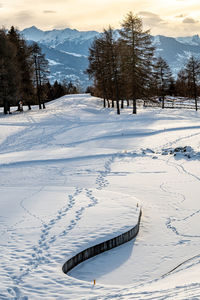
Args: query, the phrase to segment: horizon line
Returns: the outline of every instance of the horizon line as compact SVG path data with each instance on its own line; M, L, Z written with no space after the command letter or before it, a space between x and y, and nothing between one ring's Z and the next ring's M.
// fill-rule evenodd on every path
M27 29L35 28L43 32L60 31L65 31L63 30L69 29L73 31L84 32L93 32L102 33L104 29L104 28L100 31L94 29L90 30L81 30L76 28L72 28L68 27L62 28L58 29L60 28L46 29L48 30L42 29L40 28L35 25L33 25L29 27L24 27L23 29L19 29L18 26L11 25L13 26L18 30L21 32ZM191 35L172 36L170 34L170 36L162 34L158 34L154 35L150 33L150 35L155 36L163 36L175 38L182 37L193 37L197 36L200 37L200 34L198 33ZM115 30L119 30L119 28L112 28ZM2 24L1 28L5 27ZM106 27L105 28L106 30Z

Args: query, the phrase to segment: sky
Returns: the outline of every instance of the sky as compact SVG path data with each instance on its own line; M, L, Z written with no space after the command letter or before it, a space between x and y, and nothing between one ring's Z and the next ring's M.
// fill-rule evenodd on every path
M200 33L200 0L83 0L0 0L0 25L8 28L12 25L21 30L34 25L42 30L61 29L68 27L80 30L94 30L101 31L110 25L116 28L120 28L120 25L127 13L130 11L142 17L144 29L151 29L151 33L155 35L160 34L171 36L184 36L198 34Z

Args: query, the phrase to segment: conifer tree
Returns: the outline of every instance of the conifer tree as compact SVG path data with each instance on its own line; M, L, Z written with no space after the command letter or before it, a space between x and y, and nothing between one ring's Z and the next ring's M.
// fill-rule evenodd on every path
M172 74L168 64L167 63L162 57L158 57L155 66L155 75L157 83L158 93L162 100L162 107L164 110L164 101L166 93L166 92L168 89L172 80Z
M78 92L77 88L71 81L68 83L64 80L62 84L62 85L64 89L64 94L77 94Z
M18 94L19 100L21 100L29 106L29 110L31 107L31 103L33 100L34 96L33 75L33 64L31 58L31 47L27 46L26 42L25 41L20 35L18 31L12 26L7 35L10 42L12 43L16 50L15 51L15 56L16 54L15 61L18 72Z
M37 43L33 43L32 46L31 52L34 68L34 81L37 93L37 97L39 108L40 109L45 108L44 98L45 94L44 93L44 89L41 87L44 85L48 82L48 77L47 77L49 73L48 65L48 61L45 59L45 55L43 54L41 49Z
M16 49L8 39L5 31L3 30L4 29L0 30L0 99L3 103L4 110L4 114L7 114L10 110L10 106L11 104L15 104L15 102L18 96L18 85L19 81L17 64L16 63L15 59L16 53Z
M135 15L131 12L129 12L122 23L122 29L120 30L121 40L124 46L123 47L124 65L123 69L126 70L126 88L129 99L133 99L133 113L136 114L137 112L136 103L136 99L140 97L146 96L151 78L152 71L152 67L154 52L154 47L152 46L152 42L149 30L147 31L143 31L142 19Z
M119 56L119 50L117 41L114 40L113 31L113 30L110 26L107 31L105 29L103 34L105 39L105 51L106 63L108 71L108 74L110 74L110 78L109 83L111 87L112 85L113 96L112 98L116 101L117 109L117 114L120 114L119 102L120 94L119 88L120 78L120 74L119 61L120 63Z
M86 72L89 76L90 80L92 78L94 79L95 87L95 91L99 90L100 91L100 95L99 96L102 96L104 100L104 108L106 105L106 98L108 101L108 94L107 83L108 75L106 63L105 46L105 42L103 36L100 37L95 39L92 44L89 50L90 51L89 60L89 66ZM98 95L98 91L97 94Z
M53 98L56 99L61 97L65 94L65 90L64 86L62 86L57 80L54 82L53 89Z
M198 108L197 104L198 90L198 86L200 82L200 60L197 59L193 56L191 56L186 65L185 69L187 76L188 82L188 86L192 96L195 100L195 106L196 112Z
M104 97L104 108L106 105L106 99L111 98L112 102L112 107L114 107L114 101L116 102L117 108L117 113L120 114L119 102L120 92L119 81L120 83L120 72L119 63L120 61L119 56L119 52L118 43L115 39L113 34L113 30L110 26L107 30L105 30L99 38L95 39L90 49L89 62L89 67L86 72L89 74L90 78L94 78L95 86L96 91L100 91L100 95Z
M185 69L181 69L178 73L177 75L176 84L175 82L177 94L180 96L187 97L188 95L188 85L187 74Z

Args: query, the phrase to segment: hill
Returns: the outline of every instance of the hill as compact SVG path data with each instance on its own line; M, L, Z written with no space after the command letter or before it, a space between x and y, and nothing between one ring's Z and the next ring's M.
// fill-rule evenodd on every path
M200 294L200 285L199 281L200 263L199 243L200 235L199 216L200 146L199 142L200 130L200 112L190 110L139 108L137 115L131 114L131 108L124 109L119 117L114 110L102 108L102 100L84 95L69 95L48 103L45 110L40 110L36 106L31 110L6 116L0 111L0 268L0 299L56 299L60 300L73 299L198 299ZM104 240L117 236L135 225L138 210L137 205L142 207L142 218L139 234L135 240L85 262L73 270L66 276L62 271L63 264L70 258L81 251ZM96 278L96 286L92 285Z

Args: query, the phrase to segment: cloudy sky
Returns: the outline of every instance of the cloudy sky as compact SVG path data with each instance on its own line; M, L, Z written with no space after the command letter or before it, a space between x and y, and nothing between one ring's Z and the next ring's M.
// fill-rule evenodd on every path
M185 36L200 33L200 0L0 0L0 24L8 28L12 25L16 26L21 29L34 25L43 30L49 30L55 28L59 29L68 27L83 30L96 30L100 31L109 25L111 25L116 28L120 28L120 24L127 12L132 11L142 17L145 28L150 28L152 34L162 34L170 36Z

